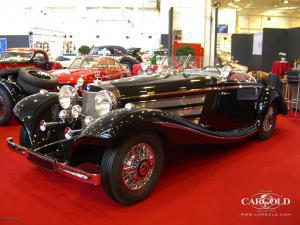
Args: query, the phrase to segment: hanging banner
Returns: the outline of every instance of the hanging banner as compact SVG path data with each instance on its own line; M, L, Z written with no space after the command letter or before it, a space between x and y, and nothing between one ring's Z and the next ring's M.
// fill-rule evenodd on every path
M263 39L263 33L256 33L255 35L254 33L253 40L253 55L262 55Z

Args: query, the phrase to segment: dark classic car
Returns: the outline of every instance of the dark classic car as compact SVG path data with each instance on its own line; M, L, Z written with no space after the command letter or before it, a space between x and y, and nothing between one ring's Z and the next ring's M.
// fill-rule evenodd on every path
M278 77L271 75L262 79L242 73L231 72L226 74L217 70L203 70L194 68L186 63L173 69L158 70L154 75L132 77L110 82L96 82L89 84L83 92L82 98L78 97L76 90L70 86L63 86L58 93L45 92L25 98L16 105L14 112L23 125L20 136L20 145L13 142L12 138L7 139L9 147L23 154L33 162L52 171L56 171L83 182L95 185L102 184L108 195L121 204L130 205L141 201L149 195L158 181L163 167L164 157L164 147L169 143L182 144L227 143L241 141L251 136L256 135L263 140L271 136L275 125L277 114L284 114L288 111L282 97ZM95 171L81 167L87 163L94 165Z
M47 54L44 50L40 49L30 48L8 48L10 49L6 49L3 56L0 60L0 70L8 68L25 67L29 66L38 68L44 70L48 71L46 70L62 69L62 68L61 64L57 62L53 62L49 61L49 58Z
M91 48L90 54L97 55L107 56L114 57L120 64L125 65L127 66L130 71L132 71L132 68L134 64L138 64L142 62L142 58L141 57L136 51L130 52L128 51L124 48L120 46L108 45L104 46L95 46Z

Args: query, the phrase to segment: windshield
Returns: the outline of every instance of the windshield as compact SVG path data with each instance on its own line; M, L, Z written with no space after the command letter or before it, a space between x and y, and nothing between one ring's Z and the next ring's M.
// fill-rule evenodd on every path
M98 69L110 67L121 67L121 65L117 63L114 59L107 57L77 57L72 63L70 67L71 68L77 68L94 69Z
M148 61L145 61L135 68L135 71L136 75L143 76L158 76L167 77L171 76L182 75L187 73L193 75L199 74L199 71L201 71L203 57L199 56L183 56L179 57L175 56L174 57L170 57L156 58L156 57Z
M3 54L3 58L2 56L1 61L13 61L24 62L28 61L32 58L33 54L32 52L6 52Z
M157 72L162 72L171 70L176 71L181 71L191 69L200 69L202 66L202 57L194 56L188 55L190 56L172 57L164 57L160 60L156 60L156 63L158 67L157 70Z

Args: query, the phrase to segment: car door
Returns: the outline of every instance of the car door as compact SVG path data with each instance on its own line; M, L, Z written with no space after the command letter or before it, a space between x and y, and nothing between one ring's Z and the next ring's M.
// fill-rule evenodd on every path
M236 82L225 82L219 86L217 92L209 98L207 103L205 112L202 119L205 125L211 129L223 131L224 130L231 130L250 127L255 123L257 115L258 109L258 103L262 88L261 84L255 83L250 83L246 82L242 83Z

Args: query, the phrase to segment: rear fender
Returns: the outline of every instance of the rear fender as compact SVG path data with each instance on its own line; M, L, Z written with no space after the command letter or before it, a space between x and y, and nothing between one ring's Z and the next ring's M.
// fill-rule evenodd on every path
M146 109L142 109L130 110L124 108L122 109L118 109L111 112L94 121L94 122L84 129L80 135L73 143L69 156L71 158L74 153L83 145L94 145L99 146L99 150L100 149L108 147L113 147L117 145L130 135L134 135L135 131L143 129L144 131L148 131L155 122L162 121L164 116L171 115L168 113L166 113L159 110Z
M278 109L278 113L286 115L288 111L288 109L286 105L285 101L282 95L282 94L277 91L273 91L272 93L271 91L270 98L270 104L275 103L277 105Z
M286 115L288 111L285 101L282 95L278 90L273 87L268 87L265 92L262 96L261 101L262 101L261 104L262 104L260 108L260 115L264 115L264 114L268 108L271 104L275 104L277 106L278 110L278 114L282 114Z

